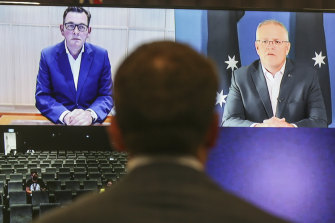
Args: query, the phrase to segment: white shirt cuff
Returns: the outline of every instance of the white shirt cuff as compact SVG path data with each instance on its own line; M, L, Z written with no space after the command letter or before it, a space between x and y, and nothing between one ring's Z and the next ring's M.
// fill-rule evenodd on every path
M90 109L86 109L87 111L91 111L90 112L94 123L96 121L98 117L97 116L97 115L94 110L93 110L89 108Z
M64 117L69 113L71 112L67 110L65 111L60 115L59 120L63 125L64 123Z

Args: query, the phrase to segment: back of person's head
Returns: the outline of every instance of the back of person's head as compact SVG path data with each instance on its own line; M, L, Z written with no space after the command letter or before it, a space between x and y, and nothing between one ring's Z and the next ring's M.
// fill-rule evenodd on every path
M215 115L214 107L218 83L217 73L212 63L207 59L186 45L172 42L156 42L141 46L132 53L121 65L116 74L114 84L114 93L116 116L116 120L124 141L125 148L133 155L195 155L197 148L204 142L209 126L213 123Z

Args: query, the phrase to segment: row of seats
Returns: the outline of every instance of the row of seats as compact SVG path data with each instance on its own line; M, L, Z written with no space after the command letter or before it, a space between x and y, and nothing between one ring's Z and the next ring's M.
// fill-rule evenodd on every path
M8 154L0 154L0 223L19 222L29 222L35 217L56 206L61 206L70 202L85 193L99 190L107 179L112 180L115 184L126 172L127 154L113 151L69 151L61 150L59 151L27 151L26 153ZM36 171L41 179L46 183L47 191L38 192L34 192L31 197L26 195L25 188L25 183L30 177L31 171Z

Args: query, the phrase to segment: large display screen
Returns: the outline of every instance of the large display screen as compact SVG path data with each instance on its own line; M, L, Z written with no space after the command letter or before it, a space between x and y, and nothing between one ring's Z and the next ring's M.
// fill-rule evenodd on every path
M87 42L97 45L107 50L111 67L111 72L113 76L119 64L130 52L142 43L158 40L169 40L187 43L200 52L211 58L217 65L221 80L216 103L217 110L222 117L231 81L232 72L239 68L250 64L259 58L255 50L256 30L258 24L264 20L271 19L277 20L284 24L288 30L291 47L288 57L294 60L302 60L316 71L319 79L326 110L328 126L332 128L333 118L332 109L335 105L334 87L335 81L335 44L332 40L335 34L332 24L335 20L335 13L309 12L241 11L227 10L200 10L178 9L87 7L92 16L90 25L92 29ZM54 6L34 6L0 5L0 29L3 34L1 45L0 64L0 74L1 78L0 87L0 125L54 125L51 121L44 117L35 106L36 81L42 49L56 44L64 40L60 30L63 13L66 7ZM108 116L103 124L108 124L111 116Z
M304 60L318 75L325 104L328 126L334 128L335 86L335 13L311 12L297 12L175 9L87 7L92 16L91 23L92 31L87 42L97 45L107 50L113 76L122 60L140 44L157 40L168 40L186 43L213 60L217 65L221 81L220 88L217 94L216 108L221 117L224 111L233 71L258 59L255 48L256 30L259 23L268 19L275 19L284 24L288 30L291 47L288 57L294 60ZM335 214L334 175L335 175L333 143L333 129L303 128L286 129L280 128L221 128L217 145L209 156L206 172L225 189L271 213L295 222L335 222ZM0 147L14 149L21 153L27 150L90 150L111 149L104 126L109 124L113 110L101 126L85 127L54 126L52 122L41 114L35 105L36 83L42 49L60 43L64 39L60 32L65 6L34 6L0 5L0 31L2 35L0 43L0 132L4 132Z

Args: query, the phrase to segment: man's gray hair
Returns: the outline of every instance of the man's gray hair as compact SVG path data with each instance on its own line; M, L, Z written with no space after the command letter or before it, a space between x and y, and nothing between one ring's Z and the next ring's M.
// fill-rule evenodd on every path
M274 24L279 26L283 28L286 32L287 36L287 41L289 41L289 38L288 31L284 24L276 20L272 19L268 20L265 20L258 24L260 25L257 26L256 33L256 40L258 40L258 31L262 26L270 24Z

